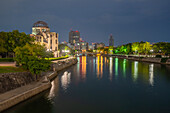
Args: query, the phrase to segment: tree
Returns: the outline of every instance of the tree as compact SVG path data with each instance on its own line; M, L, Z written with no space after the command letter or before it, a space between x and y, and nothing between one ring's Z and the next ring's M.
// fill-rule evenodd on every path
M5 42L4 38L7 34L4 32L0 32L0 53L8 52L7 51L7 49L5 47Z
M132 52L138 53L136 52L139 51L139 42L136 42L132 43Z
M0 32L0 39L3 39L5 42L3 46L5 49L4 48L2 52L6 52L6 58L10 52L11 53L12 53L14 57L14 49L17 47L22 47L26 45L26 43L30 43L29 44L33 43L35 39L34 38L29 36L30 35L26 35L23 31L21 34L18 30L14 30L11 32Z
M129 43L127 44L126 45L126 50L127 48L126 54L130 54L132 51L131 45L133 44Z
M38 75L42 72L47 70L50 69L50 61L46 60L43 58L42 59L35 57L29 57L28 68L31 73L36 75L36 80L40 77Z
M170 54L170 43L168 42L160 42L153 44L153 48L154 52L159 53L160 52L164 54Z
M15 55L16 55L15 59L18 64L19 65L28 70L32 73L36 75L36 80L38 76L38 74L39 74L43 71L48 70L50 67L50 61L46 60L45 59L46 55L44 50L46 49L42 46L37 44L28 44L28 42L25 46L21 47L16 47L16 49L14 49Z

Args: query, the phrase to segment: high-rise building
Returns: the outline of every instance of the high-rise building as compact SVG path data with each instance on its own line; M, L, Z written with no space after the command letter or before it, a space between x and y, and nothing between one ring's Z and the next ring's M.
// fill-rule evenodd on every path
M38 43L42 45L46 45L45 46L47 50L48 51L52 51L54 53L54 57L58 57L59 56L58 45L58 33L54 32L50 32L50 27L49 29L48 24L42 21L37 21L39 22L34 23L32 29L32 34L30 34L30 36L35 37L36 41L35 39L35 43Z
M110 36L109 42L109 46L114 46L114 40L112 34Z
M69 43L72 45L76 45L74 44L79 45L80 41L80 32L78 31L72 31L72 29L69 33Z

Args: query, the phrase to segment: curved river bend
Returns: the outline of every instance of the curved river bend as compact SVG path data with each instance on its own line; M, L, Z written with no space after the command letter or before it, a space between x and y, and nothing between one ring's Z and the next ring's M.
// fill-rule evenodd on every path
M77 57L78 63L75 65L62 71L60 71L58 77L54 79L51 83L53 87L48 91L44 92L14 107L4 112L5 113L170 113L170 66L166 65L154 64L115 58L99 56L95 57L89 57L83 56L81 57Z

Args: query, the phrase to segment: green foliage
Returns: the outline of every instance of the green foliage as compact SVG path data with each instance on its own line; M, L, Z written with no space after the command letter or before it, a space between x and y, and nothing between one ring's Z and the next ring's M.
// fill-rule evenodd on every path
M21 47L16 47L16 49L14 51L16 56L15 59L20 66L21 64L24 68L28 69L28 61L33 58L45 58L47 54L46 55L46 51L44 47L40 45L36 44L28 44L28 42L25 46Z
M148 42L140 42L138 52L142 54L147 54L151 52L149 51L153 48L151 48L152 45Z
M14 59L12 58L0 58L0 62L14 62Z
M47 60L51 61L64 59L70 57L67 55L65 56L54 58L44 58Z
M168 42L160 42L153 44L153 48L154 52L159 53L170 54L170 43Z
M29 71L33 74L37 75L41 73L42 71L46 71L46 70L50 69L50 61L43 59L45 58L40 59L36 57L35 58L31 57L29 57L28 66Z
M44 47L40 45L36 44L28 44L28 42L25 46L21 47L16 47L16 49L14 51L16 56L15 59L20 66L21 64L23 68L28 70L32 73L36 75L37 78L37 74L39 74L43 71L48 70L50 66L50 61L46 60L45 59L46 55L45 52L46 52Z
M0 73L4 73L17 72L23 72L27 70L24 70L24 69L20 67L16 67L6 66L0 66Z
M4 37L6 37L6 33L4 32L0 32L0 53L7 52L7 49L5 47L5 42Z
M14 49L17 47L22 47L26 45L26 43L31 44L34 40L34 38L31 38L28 34L27 36L24 32L20 33L18 30L14 30L11 32L0 32L0 44L1 42L0 49L0 53L7 52L14 52Z
M132 51L135 52L139 51L139 42L136 42L132 43Z
M114 48L114 53L117 54L127 54L131 53L132 49L131 51L131 43L129 43L124 45L118 46L115 50Z

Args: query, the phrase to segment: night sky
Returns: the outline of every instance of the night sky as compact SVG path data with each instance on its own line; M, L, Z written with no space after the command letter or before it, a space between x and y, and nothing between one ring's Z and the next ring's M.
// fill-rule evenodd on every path
M17 29L21 32L31 33L31 29L34 23L41 20L47 22L52 32L59 32L59 41L68 41L68 34L71 29L80 31L82 39L90 43L93 42L103 42L108 46L109 35L113 34L115 42L115 45L120 45L132 42L141 41L158 42L163 41L170 42L170 0L0 0L0 31L11 31Z

